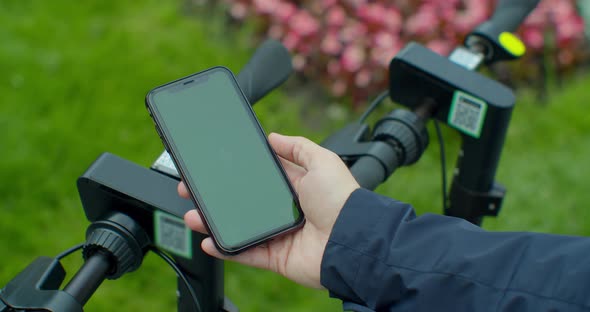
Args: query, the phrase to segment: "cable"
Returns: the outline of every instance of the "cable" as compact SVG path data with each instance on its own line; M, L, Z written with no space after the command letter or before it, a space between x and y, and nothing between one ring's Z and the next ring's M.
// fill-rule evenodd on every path
M76 251L81 249L84 247L85 243L81 243L61 253L55 257L56 260L60 260L65 257L71 254Z
M386 90L379 94L371 103L367 109L359 119L359 123L363 123L366 119L377 107L389 94L389 90Z
M448 211L447 187L446 161L446 156L444 144L444 140L442 134L438 121L434 120L435 127L440 149L441 168L442 184L442 188L443 210Z
M194 290L188 281L185 274L182 272L173 259L159 249L152 247L151 250L152 251L159 256L166 262L171 266L176 273L181 279L187 288L192 298L195 307L199 312L203 311L197 296Z

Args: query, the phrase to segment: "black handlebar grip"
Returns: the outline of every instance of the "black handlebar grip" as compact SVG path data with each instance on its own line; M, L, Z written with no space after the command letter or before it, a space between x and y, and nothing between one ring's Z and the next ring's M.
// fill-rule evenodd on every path
M515 32L530 12L534 10L540 0L499 0L492 16L489 22L491 22L499 32L507 31L508 32Z
M293 70L292 66L291 57L287 49L278 41L271 39L267 39L255 52L253 56L243 68L237 76L237 80L240 87L252 106L253 104L282 83L289 77Z
M373 157L369 156L363 156L358 159L350 168L351 173L356 180L359 185L364 188L369 190L373 190L379 185L385 181L386 175L386 170L383 166L380 161Z

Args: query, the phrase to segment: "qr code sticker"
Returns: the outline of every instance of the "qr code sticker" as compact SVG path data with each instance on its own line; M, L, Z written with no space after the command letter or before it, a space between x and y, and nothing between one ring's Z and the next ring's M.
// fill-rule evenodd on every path
M183 220L172 215L157 210L154 214L155 242L157 246L174 254L190 259L192 258L192 237L191 230L184 224Z
M479 138L484 124L487 105L485 101L460 91L455 91L448 118L448 123L457 129L475 138Z

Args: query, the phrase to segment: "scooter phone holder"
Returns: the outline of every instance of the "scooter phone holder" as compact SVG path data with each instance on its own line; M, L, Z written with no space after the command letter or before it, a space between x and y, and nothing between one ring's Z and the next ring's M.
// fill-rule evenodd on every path
M187 278L200 298L210 298L201 302L204 311L213 311L222 306L224 311L238 311L235 307L223 294L224 285L223 272L223 261L206 255L200 248L200 244L205 235L192 231L184 226L182 219L185 213L195 207L190 200L181 198L177 192L178 179L158 171L146 168L112 154L108 153L102 153L78 180L77 185L81 200L87 219L92 222L100 221L115 212L119 212L130 217L143 228L151 240L151 244L161 247L158 243L158 233L157 224L159 219L171 226L167 233L160 233L165 236L170 234L170 230L175 231L177 236L186 232L187 250L191 251L186 254L171 253L178 266L187 274ZM181 295L179 302L179 311L190 311L193 307L192 299L186 293L184 284L179 280L178 287Z
M87 219L92 222L100 219L114 209L118 210L134 218L138 215L144 216L137 220L144 228L149 229L152 220L143 220L146 212L162 211L182 219L185 213L194 208L191 201L178 196L177 187L179 180L141 166L109 153L103 153L94 162L83 175L78 178L77 185L81 200Z
M410 43L390 62L390 96L392 100L413 110L419 110L424 103L434 103L431 117L441 121L458 130L462 136L462 144L453 178L449 199L449 207L445 209L445 214L463 218L479 225L483 216L499 214L506 188L495 182L495 176L515 101L515 95L509 88L483 75L468 69L440 55L417 43Z
M390 63L389 71L390 75L390 96L392 100L411 109L417 108L426 98L433 99L437 104L437 108L433 117L448 124L449 113L455 96L459 92L472 96L486 103L487 108L486 118L492 120L508 120L515 101L515 96L509 88L479 73L467 69L417 43L413 42L409 44L394 57ZM481 131L491 130L493 123L486 120L482 122L485 128Z

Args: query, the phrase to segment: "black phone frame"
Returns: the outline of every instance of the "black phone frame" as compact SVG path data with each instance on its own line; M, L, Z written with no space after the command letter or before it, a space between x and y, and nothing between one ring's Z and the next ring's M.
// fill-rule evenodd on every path
M247 249L263 244L276 237L288 233L301 227L304 223L304 214L295 191L278 157L268 142L267 137L247 98L239 86L234 74L226 66L216 66L176 80L153 89L145 96L145 104L156 126L156 130L167 150L173 160L182 179L198 212L218 251L229 256L238 254ZM293 222L245 240L238 246L228 246L222 241L220 233L207 210L201 195L191 179L185 164L178 152L167 128L159 116L158 109L152 98L160 92L184 88L207 78L210 74L222 71L229 79L241 101L245 110L265 145L267 151L272 157L275 167L280 173L292 196L293 204L299 212L299 218Z

